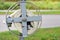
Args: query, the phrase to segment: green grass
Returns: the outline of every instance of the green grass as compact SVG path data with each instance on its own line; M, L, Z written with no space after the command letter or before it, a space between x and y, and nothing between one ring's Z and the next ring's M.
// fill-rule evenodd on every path
M45 1L41 1L37 2L31 2L40 8L41 9L53 9L51 10L56 9L56 10L60 9L60 0L59 2L55 2L47 1L49 2ZM44 4L43 5L43 3L44 3Z
M9 32L3 32L1 33L0 34L0 40L18 40L18 36L17 38L16 35L14 35ZM17 33L17 31L12 31L15 32Z
M34 12L34 14L38 14L47 15L57 15L55 14L60 15L60 11L50 11L44 12L46 11L42 12L43 11L39 12ZM6 12L0 12L0 16L2 14L6 14ZM7 13L10 14L12 14L12 12Z
M37 30L34 34L30 35L26 38L24 39L27 40L60 40L60 27L55 27L57 28L44 28L46 29L42 28ZM10 32L2 32L4 33L0 33L0 40L19 40L17 39L19 38L14 35L10 34ZM16 31L16 33L17 33L17 32Z
M0 15L4 14L2 15L6 14L6 12L0 12ZM7 13L9 14L12 14L12 12Z
M39 9L51 9L51 10L54 10L55 9L55 10L60 10L60 1L59 2L52 2L52 1L34 1L35 2L31 1L31 3L29 4L29 3L27 3L27 7L28 9L36 9L34 8L35 6L33 4L34 4L39 7ZM0 10L5 10L6 9L7 10L11 5L15 4L16 2L5 2L3 4L0 2ZM18 6L15 9L18 9L19 7ZM32 2L33 4L31 4ZM43 3L45 3L43 4ZM31 5L30 4L31 4Z
M55 14L60 15L60 11L49 11L45 12L46 11L42 12L34 12L34 14L38 14L47 15L57 15Z

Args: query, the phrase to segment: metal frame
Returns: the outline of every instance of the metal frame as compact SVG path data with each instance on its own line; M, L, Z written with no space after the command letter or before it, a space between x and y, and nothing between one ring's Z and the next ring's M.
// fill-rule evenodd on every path
M41 16L37 16L29 17L26 16L26 0L21 0L20 4L22 15L22 17L16 18L12 18L8 17L6 21L8 23L12 23L13 22L17 23L22 22L22 32L20 36L20 39L18 40L23 40L25 39L23 38L28 36L27 23L28 21L32 22L30 21L40 21L42 19Z

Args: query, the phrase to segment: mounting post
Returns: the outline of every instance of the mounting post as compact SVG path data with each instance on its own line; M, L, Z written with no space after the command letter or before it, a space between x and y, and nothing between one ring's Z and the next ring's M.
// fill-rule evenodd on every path
M27 0L21 0L20 7L21 5L22 17L25 17L26 17L26 8L25 1ZM26 28L27 30L27 28L24 24L24 21L26 22L27 21L23 18L22 18L22 22L23 20L22 25L23 23L22 27L23 27L22 31L23 31L21 34L20 32L19 39L20 40L24 40L24 32L23 34L24 30L25 28L26 32L25 30L26 34L27 32ZM23 25L24 25L24 28L23 26Z
M24 40L24 38L22 34L23 33L20 33L19 38L19 40Z

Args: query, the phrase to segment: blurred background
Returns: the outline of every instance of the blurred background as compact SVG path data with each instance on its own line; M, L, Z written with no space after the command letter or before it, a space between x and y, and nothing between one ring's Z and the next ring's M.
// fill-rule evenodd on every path
M60 0L28 0L26 1L31 1L33 3L37 6L39 7L39 9L45 10L49 10L47 9L52 10L60 10ZM0 0L0 10L4 10L7 9L16 2L20 1L18 0ZM35 9L33 7L29 7L29 9L32 8L30 9ZM16 7L15 9L17 9ZM37 1L38 1L38 2L37 3Z

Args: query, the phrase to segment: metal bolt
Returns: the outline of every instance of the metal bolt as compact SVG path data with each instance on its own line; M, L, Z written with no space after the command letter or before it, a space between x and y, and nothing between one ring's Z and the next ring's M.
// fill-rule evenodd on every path
M22 18L22 22L23 20L24 22L28 20L26 18Z

